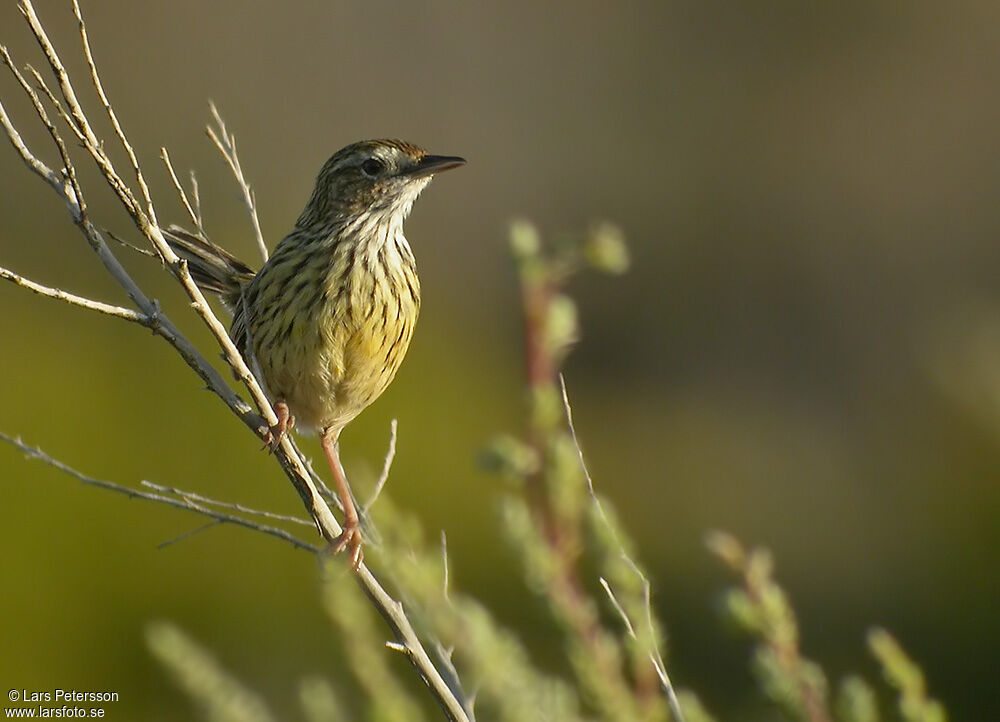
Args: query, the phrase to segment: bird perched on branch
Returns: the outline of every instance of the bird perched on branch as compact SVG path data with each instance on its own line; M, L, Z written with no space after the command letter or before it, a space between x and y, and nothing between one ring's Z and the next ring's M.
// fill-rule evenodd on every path
M369 140L347 146L331 157L321 169L312 196L292 229L258 272L201 236L174 228L164 235L176 253L187 261L192 277L204 290L218 294L234 315L229 333L270 396L278 422L266 436L273 447L293 424L318 432L345 513L343 532L333 545L336 553L348 548L354 569L362 560L362 540L358 515L339 457L339 436L343 428L383 392L395 376L412 336L420 304L420 289L414 257L401 227L417 197L435 174L465 164L461 157L430 155L417 146L397 140Z

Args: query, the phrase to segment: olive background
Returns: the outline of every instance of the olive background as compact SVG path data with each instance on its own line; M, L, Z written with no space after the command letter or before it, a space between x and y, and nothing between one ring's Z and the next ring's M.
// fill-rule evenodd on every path
M703 547L703 532L720 527L771 549L802 624L802 649L836 680L851 671L879 676L863 645L870 624L886 625L924 666L933 693L961 720L1000 717L995 685L1000 525L1000 53L997 3L719 2L390 3L82 0L106 88L149 176L163 222L185 220L157 158L162 144L180 171L197 169L206 224L214 239L248 260L258 260L236 189L203 131L211 97L233 130L270 245L291 228L326 157L362 137L400 137L470 162L430 184L406 225L423 280L424 306L412 348L392 388L342 436L347 473L360 479L380 468L391 418L399 419L399 448L388 492L433 534L447 530L455 585L479 597L526 637L543 665L559 670L558 635L544 623L543 604L518 585L519 566L498 528L498 481L476 468L476 453L495 433L520 429L525 411L518 297L506 236L511 218L528 217L551 239L609 218L628 234L634 266L622 279L589 274L573 282L584 332L566 370L577 426L597 484L613 501L654 577L656 609L666 622L672 677L697 691L720 720L774 719L750 677L748 643L719 620L716 600L730 579ZM320 606L316 562L284 544L239 529L215 528L157 549L202 522L188 514L88 488L0 445L0 687L118 691L122 701L107 706L109 719L190 720L192 708L145 649L143 630L153 619L176 621L288 719L297 718L297 681L306 674L339 675L342 653ZM144 330L0 284L0 428L97 477L132 485L146 479L278 511L296 513L299 500L251 436L161 342ZM55 199L3 142L0 151L0 264L41 282L117 303L126 303ZM185 332L211 354L211 342L170 280L150 259L124 254L137 277ZM37 9L73 73L84 71L69 0L38 0ZM53 161L43 132L9 74L1 75L0 97L32 147ZM0 39L21 63L44 64L12 1L0 5ZM80 154L93 215L103 227L137 239ZM99 107L79 76L78 89L96 118Z

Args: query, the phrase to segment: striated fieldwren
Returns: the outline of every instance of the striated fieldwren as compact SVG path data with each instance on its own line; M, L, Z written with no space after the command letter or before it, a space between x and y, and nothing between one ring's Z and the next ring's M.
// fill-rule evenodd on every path
M362 560L362 541L358 515L339 457L339 436L343 428L382 393L391 382L408 348L420 307L420 288L414 257L401 227L415 200L436 173L465 164L460 157L430 155L416 145L396 140L373 140L352 144L335 153L321 169L312 196L292 229L258 272L202 237L174 228L166 236L173 249L186 260L193 278L203 289L218 294L233 314L230 334L271 398L278 423L270 431L269 442L276 445L291 426L318 431L344 511L343 531L333 551L349 550L354 569Z

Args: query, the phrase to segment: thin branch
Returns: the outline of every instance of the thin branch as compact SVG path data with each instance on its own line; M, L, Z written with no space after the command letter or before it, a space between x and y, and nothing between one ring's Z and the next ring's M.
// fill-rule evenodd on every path
M665 663L658 647L654 643L651 655L651 660L664 690L668 697L672 713L678 722L683 722L684 718L672 684L668 676ZM644 606L648 630L651 638L654 632L654 627L652 615L651 594L651 586L648 580L644 577L643 588Z
M61 61L35 14L30 0L22 0L22 7L34 34L58 80L74 123L78 126L86 148L136 224L160 255L170 266L192 300L192 304L223 348L226 359L249 390L268 426L276 421L269 403L223 326L213 314L204 296L191 277L184 263L171 250L159 230L141 210L134 196L115 171L76 97L72 85ZM155 309L118 261L99 234L86 220L81 200L78 208L71 207L75 220L106 267L138 306L149 316ZM171 324L170 334L174 341L184 347L182 354L186 360L196 360L196 369L212 390L224 398L252 429L259 425L247 416L245 404L232 393L228 386ZM49 129L66 165L68 178L79 197L73 165L57 132L48 120L37 96L20 77L12 63L7 62L32 100L40 117ZM91 72L96 76L95 83L100 83L96 68L91 64Z
M392 419L390 423L390 437L388 449L384 461L383 468L370 498L363 508L364 513L368 513L370 509L377 499L387 482L396 451L397 433L397 419Z
M464 694L458 672L453 660L454 646L445 647L437 637L432 637L430 641L433 646L436 655L447 676L449 685L456 695L465 700L465 710L472 718L474 707L474 700ZM440 542L443 572L442 583L442 598L447 605L454 606L449 594L450 578L450 569L448 553L448 547L446 531L442 529L440 535ZM393 430L395 430L395 420L393 420Z
M0 103L0 121L12 143L30 169L49 184L64 202L75 223L110 274L123 288L149 322L149 327L172 345L213 391L226 401L227 405L249 424L253 423L248 405L233 392L217 372L160 312L157 304L147 298L110 249L100 233L88 220L82 192L76 180L75 168L61 137L49 118L38 96L19 72L5 48L0 48L0 55L31 101L39 118L48 131L65 165L63 175L57 174L30 152ZM111 177L106 174L106 180L114 187Z
M592 478L587 467L575 428L564 375L560 371L559 378L563 403L569 431L577 453L580 466L586 480L589 494L599 513L604 524L615 540L621 557L639 578L643 587L644 607L651 640L650 645L649 659L659 679L675 722L684 722L684 716L655 639L655 628L653 622L651 606L651 586L647 577L634 561L627 553L607 515L602 503L596 493ZM607 582L602 577L600 581L617 610L625 621L630 636L636 638L635 630Z
M240 381L245 385L268 426L276 423L276 417L266 396L230 338L226 329L215 316L201 291L193 281L184 262L172 251L155 223L155 217L144 214L131 191L114 169L75 95L72 85L58 54L41 25L29 0L22 0L21 8L58 81L72 117L81 130L84 138L84 145L140 230L170 267L191 299L192 305L223 349L225 358ZM149 314L148 301L99 236L95 238L93 233L87 233L88 239L108 269L142 310ZM267 431L241 411L243 420L261 435ZM87 60L96 85L100 85L99 75L91 57ZM174 333L188 347L187 352L193 358L196 352L173 328ZM221 395L225 394L222 388L216 388L214 384L222 379L214 379L210 386ZM227 401L235 411L239 403L232 399L231 391ZM77 4L76 9L79 22L84 24ZM72 162L66 158L67 167L72 174ZM300 490L300 494L313 495L307 490ZM39 115L45 120L43 109ZM122 132L119 125L116 132Z
M626 612L618 600L606 579L600 576L599 581L602 587L605 591L614 608L622 619L628 633L633 639L637 638L634 628Z
M284 515L262 510L253 509L238 503L226 502L210 498L191 491L162 485L146 480L142 480L140 485L162 493L170 494L212 506L229 509L243 513L259 516L275 520L290 522L311 527L315 524L311 521L288 515Z
M217 372L160 312L157 304L146 297L107 245L101 234L88 220L82 192L76 180L75 168L61 137L49 118L38 96L17 69L5 47L0 46L0 56L31 101L39 118L48 131L65 165L63 174L56 173L30 151L0 103L0 123L4 128L9 139L28 167L47 183L64 202L73 220L108 271L138 307L141 313L150 320L150 328L170 343L215 393L225 400L228 406L249 425L253 423L248 405L233 392ZM62 66L42 30L40 38L36 35L57 75ZM114 171L97 161L108 183L116 190ZM66 121L71 124L87 123L81 108L78 115ZM30 23L30 0L25 0L23 7ZM84 141L93 156L95 151L90 146L89 136L83 132ZM119 192L123 204L128 199ZM139 223L142 216L132 216Z
M69 113L81 134L84 146L131 215L135 217L144 216L132 192L115 171L98 138L88 122L84 111L78 100L68 74L37 16L30 0L21 0L20 7L36 40L43 52L58 82Z
M0 114L9 138L30 168L50 185L65 202L75 222L79 222L85 215L85 204L76 182L66 147L57 130L50 120L40 99L14 64L12 59L5 47L0 46L0 56L30 100L39 118L55 144L64 163L63 174L57 174L31 153L16 131L0 104Z
M22 0L21 8L58 81L72 117L82 132L86 148L140 230L158 253L167 263L190 297L193 307L221 346L226 360L249 391L266 424L274 425L276 418L268 400L223 326L215 316L201 291L193 281L184 262L172 251L155 223L155 218L143 212L131 191L114 169L75 95L72 84L59 56L40 23L29 0ZM152 305L121 265L100 236L85 219L75 218L104 264L142 311L151 316ZM265 431L248 414L244 404L213 369L214 377L208 373L207 364L177 330L171 327L172 334L184 348L185 359L199 359L197 371L215 392L227 400L227 404L261 435ZM100 85L98 72L91 56L88 62L95 84ZM67 168L73 181L72 161L66 156ZM76 9L79 22L84 24L77 4ZM45 120L43 109L39 115Z
M562 399L567 420L567 424L576 449L581 468L586 480L590 496L599 502L597 498L592 478L583 456L582 449L578 440L573 420L571 407L564 375L560 371L559 376ZM607 520L603 507L600 508L602 515Z
M299 539L282 529L257 523L240 517L215 511L188 499L176 499L159 494L142 491L112 482L93 478L54 458L39 448L27 445L20 438L12 437L0 431L0 440L17 448L29 457L40 461L76 479L84 484L123 494L131 498L139 498L190 511L212 519L217 522L233 524L276 537L290 543L294 546L315 553L320 552L318 548Z
M261 436L277 420L268 398L189 273L186 265L170 248L156 224L148 192L142 192L148 209L143 210L131 189L118 174L88 120L60 58L39 21L30 0L21 0L21 9L58 82L68 117L81 133L83 145L131 218L183 287L197 313L209 329L237 377L250 394L260 416L229 387L219 374L159 310L158 305L144 294L112 252L98 229L87 219L76 182L73 164L33 90L27 88L40 118L49 130L66 164L66 177L52 170L31 153L0 104L0 120L10 140L28 167L46 181L66 204L76 224L105 267L143 314L151 319L153 331L168 341L204 382L249 427ZM471 718L428 655L402 607L386 591L363 563L356 573L360 583L389 626L450 720L468 722ZM342 529L312 479L301 455L286 435L274 456L295 488L325 542L331 543L338 538ZM163 497L162 503L191 510L255 529L262 525L207 509L188 499ZM159 495L102 482L95 484L132 496L160 501ZM110 106L101 86L98 72L84 34L90 72L107 111ZM120 140L125 136L116 118L111 119ZM73 5L80 25L84 23L77 2ZM134 171L139 172L135 155L130 153ZM248 202L253 205L253 197L247 185Z
M192 188L193 206L196 218L196 225L198 229L203 229L203 218L201 208L199 186L197 179L197 175L193 169L189 171L189 175Z
M37 294L69 303L93 311L123 319L147 327L152 323L148 317L134 310L109 304L80 296L55 288L48 287L21 276L5 268L0 267L0 278L10 281Z
M53 172L27 149L5 112L0 113L0 119L10 139L28 166L47 182L64 201L73 219L107 270L144 314L153 321L152 329L171 344L206 383L249 426L255 429L261 425L247 404L233 392L219 374L159 310L157 304L147 298L110 249L100 233L87 218L73 163L58 132L50 121L37 95L20 73L4 48L2 53L4 61L28 96L58 149L65 165L65 178ZM63 65L36 16L30 0L22 0L21 8L58 81L72 120L79 129L84 145L136 224L165 260L176 263L175 274L181 281L195 305L217 337L221 334L229 345L227 358L242 379L251 376L222 326L210 311L202 294L196 287L185 267L169 248L162 236L138 207L131 192L114 170L76 97ZM274 419L266 419L267 414L274 415L259 386L254 400L263 400L266 423L273 423ZM246 374L239 373L241 364Z
M212 520L170 539L158 544L156 549L162 549L187 539L201 532L206 531L220 524L220 520Z
M210 101L210 111L218 128L218 133L210 125L206 127L206 132L229 166L242 193L244 204L250 218L256 242L263 261L268 261L268 251L262 235L259 223L254 194L243 173L236 149L236 143L235 136L229 132L215 105Z
M343 513L342 503L336 495L328 486L323 478L314 469L311 458L307 457L303 451L299 448L298 443L294 438L289 435L289 439L296 454L323 498L329 503L334 504Z
M146 212L152 225L157 225L156 215L150 193L140 168L135 152L126 137L104 89L103 84L100 79L91 49L85 23L83 19L78 0L72 0L74 12L77 19L83 48L87 63L90 70L91 79L116 134L127 154L146 205Z
M440 535L440 540L442 559L443 570L442 591L443 597L445 601L449 601L449 572L448 549L446 531L442 529Z
M454 647L450 646L446 648L438 639L434 638L431 640L435 653L440 664L444 669L453 688L457 694L464 700L466 712L474 722L475 694L467 695L461 688L461 684L458 672L453 660L454 652Z
M200 216L191 205L185 192L177 177L171 162L168 152L165 147L161 147L160 151L161 157L165 165L175 189L181 201L191 220L199 234L204 235L204 230L201 225L201 221Z
M141 255L159 259L159 256L155 253L149 250L135 246L108 229L105 228L101 231L121 246Z
M65 198L65 190L62 178L35 156L29 150L15 127L11 122L1 101L0 103L0 125L2 125L9 140L28 168L44 180L53 188L59 196ZM5 47L0 46L0 52L5 58L9 57Z
M83 135L73 120L68 114L62 104L45 82L41 75L32 65L28 64L26 68L35 81L37 86L43 93L69 129L70 129L80 142L85 142Z

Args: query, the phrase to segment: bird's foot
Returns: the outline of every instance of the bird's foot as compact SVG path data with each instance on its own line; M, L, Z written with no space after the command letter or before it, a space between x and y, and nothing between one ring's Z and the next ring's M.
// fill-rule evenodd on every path
M344 524L341 534L332 542L331 549L334 554L339 554L345 550L349 550L351 565L354 571L358 570L363 559L362 541L363 541L360 529L360 525L357 520L349 521Z
M288 430L293 429L295 421L294 417L290 412L288 405L284 401L280 400L274 404L274 411L278 421L266 431L263 437L265 443L261 450L267 449L270 453L274 453L277 449Z

